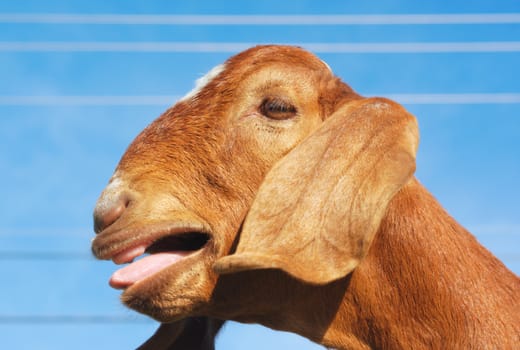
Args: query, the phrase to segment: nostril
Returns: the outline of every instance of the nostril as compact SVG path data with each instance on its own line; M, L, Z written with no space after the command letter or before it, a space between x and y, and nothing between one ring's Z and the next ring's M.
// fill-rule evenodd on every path
M130 201L127 196L121 195L116 200L111 200L102 196L98 202L94 211L94 229L95 233L99 233L117 221L121 216L127 207Z

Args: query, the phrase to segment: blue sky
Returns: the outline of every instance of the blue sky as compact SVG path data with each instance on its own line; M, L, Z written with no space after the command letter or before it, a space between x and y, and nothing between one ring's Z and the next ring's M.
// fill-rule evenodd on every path
M258 43L296 43L315 51L340 76L361 94L388 96L404 104L418 118L421 131L417 176L459 222L472 231L479 240L518 274L520 270L520 185L520 28L520 3L516 1L289 1L99 1L14 1L0 0L0 184L0 272L3 278L0 293L0 333L5 349L133 349L156 329L156 323L121 306L116 292L107 286L108 277L116 269L112 263L95 261L90 255L92 207L125 149L138 132L193 86L193 81L243 47ZM218 338L217 349L320 349L304 339L255 326L230 323ZM236 15L226 20L244 21L240 15L252 15L263 24L211 24L207 21L226 21L224 15ZM333 24L323 24L317 15L351 15L343 18L324 17ZM215 15L210 19L191 15ZM156 15L182 15L175 18Z

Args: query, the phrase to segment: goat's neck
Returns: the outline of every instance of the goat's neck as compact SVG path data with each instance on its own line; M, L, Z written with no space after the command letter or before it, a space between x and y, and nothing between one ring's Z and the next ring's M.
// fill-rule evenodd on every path
M429 193L414 179L394 197L366 258L349 276L324 286L312 286L299 282L276 270L258 270L222 276L215 290L211 314L215 317L249 323L260 323L271 328L297 333L314 341L335 349L357 349L378 348L391 349L450 348L512 348L520 333L519 280L446 213ZM509 347L499 341L511 342Z
M520 341L520 306L519 302L520 280L484 248L443 210L437 201L414 179L392 200L367 257L351 276L342 304L321 341L325 345L338 348L383 348L387 349L436 348L506 348Z

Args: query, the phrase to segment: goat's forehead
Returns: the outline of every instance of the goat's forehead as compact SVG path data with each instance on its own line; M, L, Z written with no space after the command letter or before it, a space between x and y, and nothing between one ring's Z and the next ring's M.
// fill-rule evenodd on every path
M332 73L330 66L314 54L299 47L276 45L267 45L265 46L257 46L231 57L228 61L230 67L242 67L246 66L253 67L260 69L264 67L279 66L294 67L296 66L305 67L311 70L315 71L324 69Z
M196 99L198 95L216 80L220 79L233 86L238 86L240 82L262 71L272 73L277 71L287 73L290 69L299 67L310 71L319 72L327 72L326 74L333 74L332 70L328 64L313 54L300 48L287 46L258 46L242 52L230 58L224 63L213 67L210 71L200 78L196 80L194 88L179 100L186 101Z

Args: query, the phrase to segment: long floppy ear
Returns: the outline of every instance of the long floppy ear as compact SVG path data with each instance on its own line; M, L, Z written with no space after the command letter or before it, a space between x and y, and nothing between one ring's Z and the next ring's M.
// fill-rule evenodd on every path
M198 318L190 318L167 324L161 324L156 333L137 349L139 350L214 350L214 341L217 333L225 321L202 317Z
M410 180L415 170L415 158L418 142L418 130L415 118L397 103L381 98L369 98L346 103L335 112L312 134L282 159L270 170L261 186L243 225L236 252L217 261L214 268L217 273L231 273L245 270L273 268L280 269L303 281L314 284L324 284L346 276L356 267L366 254L392 197Z

